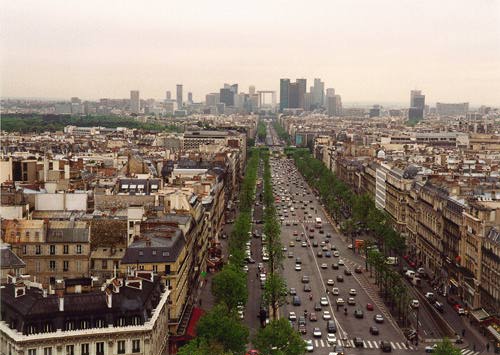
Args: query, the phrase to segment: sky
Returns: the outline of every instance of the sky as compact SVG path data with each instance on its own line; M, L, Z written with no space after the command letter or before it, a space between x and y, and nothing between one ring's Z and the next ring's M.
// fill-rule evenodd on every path
M500 0L258 0L246 1L224 0L101 1L61 0L0 0L0 96L7 97L69 98L73 96L88 99L129 97L131 90L140 90L142 98L164 99L166 89L175 94L175 85L182 82L185 94L191 90L195 101L203 101L206 93L217 92L224 83L239 83L241 91L248 92L248 85L255 85L258 90L275 90L279 93L279 78L308 78L308 87L317 76L342 96L343 102L392 102L409 103L409 90L420 89L425 94L427 102L469 102L473 105L500 105Z

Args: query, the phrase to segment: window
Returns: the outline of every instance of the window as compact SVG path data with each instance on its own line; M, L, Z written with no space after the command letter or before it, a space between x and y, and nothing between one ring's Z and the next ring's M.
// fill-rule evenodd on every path
M126 321L125 317L120 317L118 320L117 325L120 326L124 326L126 325Z
M103 319L97 319L95 323L95 325L97 328L101 328L105 327L105 323Z
M129 228L133 228L134 226L134 221L129 221Z
M49 263L49 268L51 271L55 271L56 267L56 261L54 260L50 260Z
M133 340L132 341L132 351L133 353L137 353L140 352L140 339L135 339Z
M63 271L68 271L69 269L69 261L65 261L67 260L63 261Z
M144 265L139 265L139 270L144 270Z
M88 355L90 354L89 349L90 347L88 343L84 343L86 344L81 344L81 355Z
M165 274L169 275L171 273L170 266L171 265L165 265Z
M66 355L74 355L74 345L66 345Z
M56 249L55 245L50 245L50 255L55 255L56 251Z
M22 247L23 251L22 250L23 254L27 254L27 245L23 245L23 249Z
M76 253L78 254L82 254L82 245L78 244L77 246L76 244Z
M30 233L31 232L27 231L26 230L25 235L28 239L30 237Z
M77 260L76 262L76 266L77 272L81 272L82 268L82 264L80 260Z
M40 272L41 268L41 266L39 265L41 265L39 260L36 260L35 263L35 270L36 272Z
M38 238L39 238L40 234L40 232L38 231L35 232L35 237Z
M37 254L35 255L40 255L41 253L41 247L40 245L36 245L35 249L36 249L35 253Z
M120 354L125 354L125 341L123 340L121 340L117 342L117 348L118 346L117 353Z
M107 269L107 260L102 260L102 268L103 270Z
M27 328L27 333L30 334L34 334L38 331L37 330L36 326L32 325L29 325Z
M156 255L157 253L156 249L155 251L154 249L152 252L152 255Z
M140 257L141 256L143 255L143 251L141 249L139 252Z
M29 349L28 351L28 355L37 355L37 349Z
M69 254L69 247L68 245L64 245L63 248L63 254Z
M153 271L156 272L158 271L158 266L157 265L153 265Z
M104 355L104 342L97 342L96 345L96 355Z
M45 348L44 349L44 355L52 355L52 347L47 347Z

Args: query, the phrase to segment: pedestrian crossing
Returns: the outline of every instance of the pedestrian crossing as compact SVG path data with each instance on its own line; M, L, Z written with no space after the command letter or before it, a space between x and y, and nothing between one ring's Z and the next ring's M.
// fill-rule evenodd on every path
M316 222L312 220L299 220L295 219L295 220L290 219L286 219L282 221L284 222L293 223L298 223L296 224L302 223L304 223L311 224Z
M363 340L363 348L368 349L379 349L380 345L380 341L376 340ZM315 348L329 348L334 346L336 344L329 344L326 340L320 339L314 339L313 341ZM393 349L408 350L414 350L414 347L411 345L407 346L404 342L390 342ZM340 340L340 339L336 341L338 345L341 345L346 348L355 348L353 340ZM477 355L475 354L470 354L466 353L463 355Z
M481 353L478 351L476 351L469 349L464 348L466 349L461 349L461 353L464 355L477 355Z

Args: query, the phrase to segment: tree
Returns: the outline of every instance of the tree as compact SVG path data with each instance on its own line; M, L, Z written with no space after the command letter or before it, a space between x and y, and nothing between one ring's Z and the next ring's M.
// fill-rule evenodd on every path
M263 297L265 304L273 308L273 319L276 319L278 312L278 308L286 303L287 289L286 281L278 274L274 273L269 276L265 283Z
M244 353L248 341L249 331L247 327L237 320L235 315L228 312L226 307L222 305L217 305L198 320L197 332L198 338L207 342L211 342L220 344L224 350L239 354Z
M437 343L437 345L434 351L434 354L439 355L460 355L461 353L460 349L453 346L453 345L449 339L445 338L442 342Z
M259 329L253 340L253 343L258 350L263 354L270 355L301 355L305 353L305 343L298 332L294 330L286 318L279 318L281 319L271 321L269 325L264 328Z
M234 353L230 351L225 351L222 345L214 342L207 342L205 339L195 338L179 349L178 354L181 355L233 355Z
M240 266L231 265L225 265L222 270L214 276L212 284L212 294L214 295L216 302L220 302L225 304L230 312L235 310L239 304L246 304L248 297L246 274L240 269L236 269Z

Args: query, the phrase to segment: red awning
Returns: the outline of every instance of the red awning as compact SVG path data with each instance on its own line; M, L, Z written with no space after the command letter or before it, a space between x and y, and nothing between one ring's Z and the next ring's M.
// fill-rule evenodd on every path
M187 335L194 338L196 335L196 326L198 321L205 312L204 310L200 308L194 307L186 330L186 335Z

